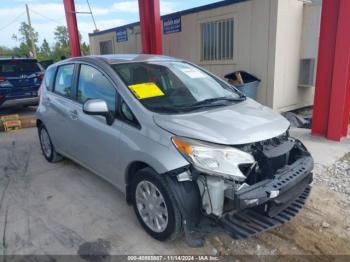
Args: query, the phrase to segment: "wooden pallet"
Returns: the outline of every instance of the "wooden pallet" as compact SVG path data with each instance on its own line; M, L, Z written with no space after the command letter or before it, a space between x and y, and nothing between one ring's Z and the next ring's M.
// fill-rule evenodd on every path
M13 114L11 115L5 115L0 117L3 127L4 131L7 132L18 130L22 128L22 123L20 119L18 114Z

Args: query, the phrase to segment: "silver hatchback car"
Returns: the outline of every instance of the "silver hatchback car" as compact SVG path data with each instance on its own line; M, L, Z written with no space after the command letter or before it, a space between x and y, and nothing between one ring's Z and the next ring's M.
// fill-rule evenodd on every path
M170 57L147 55L112 55L73 58L51 65L47 70L41 88L40 104L37 111L37 127L44 157L51 163L66 157L80 164L103 178L125 193L127 202L133 205L137 217L144 229L154 238L160 240L174 239L183 231L189 244L194 246L201 245L204 234L225 232L236 239L246 238L282 224L294 217L303 206L310 192L312 179L313 159L300 141L289 136L289 122L277 113L245 96L232 86L205 70L188 62Z

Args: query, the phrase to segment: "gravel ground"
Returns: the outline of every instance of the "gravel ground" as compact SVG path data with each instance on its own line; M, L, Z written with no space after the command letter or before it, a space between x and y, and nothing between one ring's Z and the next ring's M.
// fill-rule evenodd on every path
M137 220L131 207L126 205L124 197L111 186L88 171L69 160L51 165L42 157L37 137L36 129L25 129L11 134L0 134L0 208L0 254L68 255L83 254L88 250L102 249L111 254L127 254L142 255L153 254L176 255L232 255L237 257L228 257L229 261L252 261L253 259L238 257L240 255L267 255L259 258L265 261L271 261L269 255L291 255L287 257L274 257L272 261L283 261L287 258L291 261L299 261L303 258L307 261L349 261L344 259L327 258L327 255L350 255L350 207L344 207L345 203L350 203L349 184L350 153L341 156L350 149L349 139L341 144L325 141L316 137L311 137L305 133L297 133L307 145L313 154L316 163L324 163L324 165L317 164L315 168L315 179L310 196L305 206L294 219L282 226L246 240L234 240L226 235L214 235L206 237L205 246L201 248L191 248L186 245L185 239L181 238L174 242L161 243L150 238L142 229ZM292 255L304 255L296 257Z
M347 200L344 204L343 202L345 208L350 207L350 152L346 154L332 165L327 167L328 166L323 166L319 164L315 166L315 173L314 180L315 184L320 184L328 186L330 190L341 193L345 193Z

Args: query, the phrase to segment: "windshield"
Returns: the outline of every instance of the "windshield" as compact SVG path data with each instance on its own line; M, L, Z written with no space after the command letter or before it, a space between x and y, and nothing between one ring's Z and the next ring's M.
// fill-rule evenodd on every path
M190 111L203 108L228 105L243 100L243 96L236 91L233 87L217 79L200 69L185 62L139 62L135 63L125 63L112 65L112 67L118 74L131 91L145 107L152 111L161 112L175 112Z

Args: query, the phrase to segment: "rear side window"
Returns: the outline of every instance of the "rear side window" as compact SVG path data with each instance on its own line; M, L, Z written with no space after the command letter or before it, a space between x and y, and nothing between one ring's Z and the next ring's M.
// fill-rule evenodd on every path
M35 60L27 60L29 61L23 60L17 60L13 59L15 60L10 60L0 61L0 74L27 74L39 72L41 71L41 69L38 64Z
M44 84L47 90L52 91L53 87L52 89L53 84L52 82L54 75L55 71L55 67L52 67L47 70L46 69L44 80Z
M81 65L80 69L78 86L77 97L78 102L83 103L89 99L99 99L103 100L107 103L109 111L116 112L116 102L117 94L116 90L110 81L100 72L94 68L90 66L86 65Z
M56 76L54 88L54 92L58 94L62 95L66 97L71 97L71 89L73 78L74 68L74 64L71 64L67 65L59 66Z

